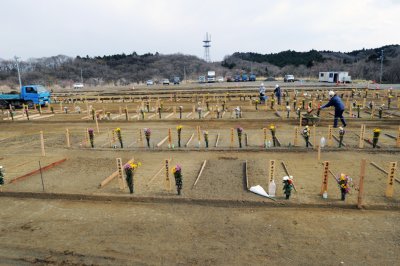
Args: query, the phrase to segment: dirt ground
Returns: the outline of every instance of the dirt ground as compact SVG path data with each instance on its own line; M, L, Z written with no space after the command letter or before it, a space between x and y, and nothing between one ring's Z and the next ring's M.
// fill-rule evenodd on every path
M175 102L167 102L161 119L150 113L144 121L132 116L139 115L132 111L129 121L125 121L125 114L119 115L119 107L126 103L92 103L96 110L104 109L112 111L111 120L99 119L99 134L93 120L84 113L61 113L61 108L52 116L36 120L9 121L4 113L0 123L0 163L4 168L6 185L1 188L3 209L0 213L0 264L9 265L39 264L92 265L171 265L252 265L256 264L331 265L373 265L377 263L392 265L398 262L400 206L399 182L394 182L394 194L392 198L385 197L387 174L372 166L372 162L388 171L390 162L398 161L400 151L396 144L399 122L397 107L390 111L390 117L370 119L364 111L362 119L349 117L344 140L346 147L339 149L337 141L333 139L331 145L322 149L321 160L317 160L317 149L304 147L304 141L299 134L295 147L294 127L299 125L294 113L292 118L278 117L273 110L257 110L249 101L243 102L243 118L235 119L228 111L222 119L207 117L200 120L194 115L179 121L177 114L170 115ZM99 188L100 182L117 170L116 158L121 158L124 163L133 158L143 164L135 172L135 194L129 195L127 188L120 190L117 177L103 188ZM322 199L320 194L323 172L322 161L329 161L333 174L346 173L353 179L351 192L343 203L340 199L340 192L332 174L328 180L328 199ZM249 186L261 185L267 192L270 159L276 161L275 179L277 186L276 202L247 191L244 170L246 164ZM183 195L177 197L172 174L170 183L165 182L165 160L170 160L169 169L179 163L183 170ZM322 113L320 123L312 131L311 144L319 143L321 137L328 138L328 124L333 123L329 110ZM363 150L358 148L360 124L366 124L366 138L371 140L373 127L382 128L378 149L374 149L365 141ZM294 180L297 190L288 201L284 199L281 180L286 174L281 163L285 163ZM363 210L356 210L361 159L367 160L364 188ZM263 129L272 124L276 125L280 147L265 148ZM242 126L248 139L248 145L239 150L236 132L231 146L230 129ZM50 164L65 158L66 161L50 169L10 183L14 179L32 171ZM147 148L139 139L144 128L152 128L151 147ZM95 129L94 149L90 148L85 136L87 128ZM111 131L118 127L122 130L124 149L119 149L119 143ZM177 136L175 127L179 124L183 125L181 148L177 147ZM172 149L166 142L156 147L168 134L168 128L172 131ZM42 156L39 131L43 131L46 156ZM193 102L183 102L185 118L191 110ZM209 148L205 148L203 130L209 131ZM66 127L69 131L71 148L66 147ZM195 181L204 161L206 165L195 186ZM67 195L82 195L83 201L74 200ZM136 110L139 103L129 103L129 110ZM196 126L201 126L199 143ZM99 202L91 201L88 197L98 198ZM229 103L235 107L240 101ZM73 110L73 103L65 104ZM272 138L267 129L267 140ZM399 179L398 169L394 177Z

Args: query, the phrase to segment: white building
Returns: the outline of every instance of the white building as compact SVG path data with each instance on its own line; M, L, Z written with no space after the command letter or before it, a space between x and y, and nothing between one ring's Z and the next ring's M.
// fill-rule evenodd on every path
M328 71L330 72L319 72L319 82L324 82L333 83L340 82L347 83L351 83L351 76L348 75L348 72L332 71Z

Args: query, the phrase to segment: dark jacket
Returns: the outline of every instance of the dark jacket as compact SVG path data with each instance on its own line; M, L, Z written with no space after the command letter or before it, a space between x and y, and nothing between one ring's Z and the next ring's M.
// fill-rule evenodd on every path
M345 107L340 97L336 95L334 95L326 105L321 106L322 109L327 107L334 106L336 111L342 111L346 108Z
M275 88L274 92L277 97L281 96L281 89L282 88L278 87L276 88Z

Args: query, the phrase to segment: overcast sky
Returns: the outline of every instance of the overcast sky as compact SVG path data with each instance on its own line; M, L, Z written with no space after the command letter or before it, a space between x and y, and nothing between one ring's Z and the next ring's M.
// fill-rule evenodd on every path
M57 55L61 54L71 56L93 56L123 53L129 54L135 51L140 54L158 52L164 54L179 53L195 55L202 58L204 54L203 43L206 31L210 33L212 38L210 56L212 61L222 60L224 56L236 52L248 52L269 53L287 50L306 51L313 49L322 50L347 51L365 48L375 48L383 45L400 43L400 0L334 0L326 1L312 0L308 1L294 0L256 0L250 1L234 0L97 0L0 0L1 17L0 38L0 58L9 59L16 55L24 59Z

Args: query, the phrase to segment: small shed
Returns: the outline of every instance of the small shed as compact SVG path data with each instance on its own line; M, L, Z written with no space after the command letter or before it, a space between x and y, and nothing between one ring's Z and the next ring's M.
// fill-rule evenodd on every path
M347 83L351 83L351 76L348 75L348 72L340 71L329 71L327 72L319 72L319 82L337 83L338 82Z

